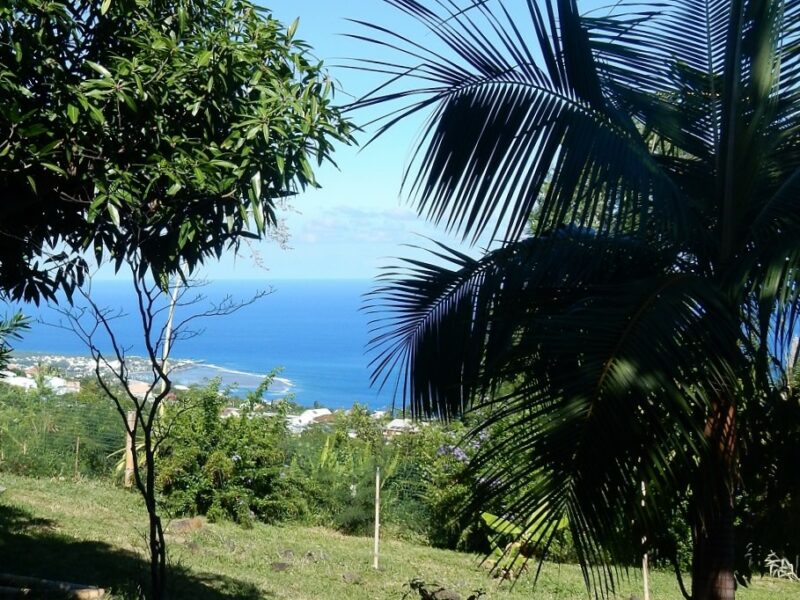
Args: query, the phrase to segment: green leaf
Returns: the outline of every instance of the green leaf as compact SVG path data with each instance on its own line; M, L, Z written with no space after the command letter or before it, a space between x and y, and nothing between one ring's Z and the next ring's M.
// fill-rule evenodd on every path
M67 114L69 119L73 124L77 123L79 116L79 109L72 104L67 105Z
M220 159L215 159L210 161L212 165L232 169L236 169L237 165L229 161L224 160Z
M89 113L91 118L96 122L100 124L105 124L105 117L102 111L93 105L89 105Z
M120 227L120 217L118 209L112 202L107 202L107 210L112 222L116 227Z
M92 61L86 61L86 63L95 71L101 75L106 78L112 78L112 73L108 69L97 63Z
M299 18L296 18L289 26L287 30L287 39L290 40L294 37L295 34L299 24Z
M482 512L481 517L488 527L497 533L510 535L516 537L520 536L523 532L522 528L503 518L487 512Z
M179 192L182 187L182 185L180 182L176 182L168 188L167 193L168 195L173 196Z
M49 170L50 170L59 174L60 175L65 176L67 175L65 171L60 167L54 164L46 162L41 162L42 166Z
M255 173L251 179L251 184L254 195L256 199L261 199L262 184L261 175L260 171Z
M257 230L260 232L264 231L265 227L265 221L263 209L261 202L256 200L251 203L251 205L256 223Z
M198 53L197 58L197 62L198 66L206 66L210 61L213 55L212 51L208 50L203 50Z
M101 15L105 15L109 9L111 4L111 0L103 0L103 1L100 8Z

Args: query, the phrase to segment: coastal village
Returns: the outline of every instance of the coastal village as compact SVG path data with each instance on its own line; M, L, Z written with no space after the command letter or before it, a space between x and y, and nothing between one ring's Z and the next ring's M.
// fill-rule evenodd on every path
M79 392L81 388L81 378L94 377L92 361L88 357L49 356L32 354L23 356L7 365L5 370L0 371L0 383L26 390L33 390L45 387L56 396ZM298 434L311 426L331 423L339 411L347 414L350 410L318 407L306 409L298 414L286 414L288 431ZM385 438L391 438L403 433L415 433L418 429L419 423L406 418L392 418L388 411L377 410L370 412L371 418L383 423L382 430ZM151 385L144 381L134 379L129 381L130 392L143 400L151 389ZM240 417L241 412L238 407L228 406L221 411L220 418ZM278 416L277 412L266 410L258 413L262 417ZM184 385L174 385L176 391L184 391L190 388ZM264 401L268 406L271 401ZM135 357L131 365L135 365Z

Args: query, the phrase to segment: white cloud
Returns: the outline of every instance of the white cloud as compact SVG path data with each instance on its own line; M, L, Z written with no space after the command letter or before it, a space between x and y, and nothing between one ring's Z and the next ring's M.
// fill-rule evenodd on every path
M379 244L404 243L412 233L432 233L431 225L416 215L412 209L399 207L389 209L375 210L342 205L324 207L314 216L293 215L289 226L293 240L299 243L322 244L357 244L362 243Z

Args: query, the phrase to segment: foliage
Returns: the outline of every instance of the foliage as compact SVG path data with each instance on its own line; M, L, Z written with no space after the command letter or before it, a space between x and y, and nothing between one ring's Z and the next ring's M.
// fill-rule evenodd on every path
M260 236L276 223L276 202L297 190L316 183L311 163L330 159L333 140L350 141L350 125L332 104L333 84L319 63L309 56L307 44L295 39L296 24L287 28L247 0L180 1L140 0L108 0L102 2L31 0L11 0L0 8L0 193L16 201L2 205L0 221L14 230L0 234L0 287L20 299L54 298L55 289L81 283L86 266L78 254L87 251L116 261L117 266L134 251L141 251L144 267L159 277L184 265L191 271L197 264L248 237Z
M793 564L785 558L780 558L774 553L770 553L765 560L765 564L771 577L775 577L781 579L785 579L796 582L800 580L796 575Z
M376 382L396 375L413 412L449 418L475 405L493 410L479 428L503 422L509 433L472 462L475 469L500 481L489 495L513 500L506 513L518 522L540 512L547 520L536 539L544 551L565 515L588 583L602 592L614 587L620 573L611 564L630 563L639 550L657 550L675 515L662 507L687 507L681 518L693 530L693 600L733 598L734 536L753 535L760 519L789 514L799 494L789 458L797 455L796 400L787 390L798 353L791 350L800 314L800 224L798 214L800 47L797 43L800 3L763 0L616 4L602 15L582 14L574 0L529 1L520 14L499 2L428 2L388 0L423 25L434 42L423 45L374 23L366 39L397 54L367 65L393 78L359 103L363 107L396 101L379 135L408 115L431 108L406 179L421 213L476 242L483 234L503 240L478 260L439 244L434 261L412 261L390 270L372 301L393 314L377 326L373 345ZM792 544L792 532L770 527L783 544ZM392 89L416 77L421 87ZM737 554L742 557L748 537L738 537Z
M230 399L220 395L216 385L194 390L168 409L167 438L160 444L158 458L159 481L166 506L175 515L205 514L216 520L224 518L246 523L254 519L267 522L285 521L330 526L350 535L367 535L372 531L374 516L374 491L376 467L381 467L381 516L384 531L393 536L443 547L471 550L488 548L485 529L480 524L479 512L465 503L470 487L476 485L466 474L467 458L475 453L474 444L463 451L458 445L465 431L462 425L427 425L417 433L405 433L390 439L384 438L382 424L357 403L348 411L337 411L330 422L309 427L299 434L289 435L285 420L290 404L280 401L265 406L260 400L264 385L239 405L240 416L218 417Z
M524 524L516 524L501 517L484 511L481 517L493 534L490 540L492 550L493 566L499 576L510 579L516 579L522 574L529 560L536 550L535 540L540 528L546 524L541 514L530 516ZM557 526L554 532L554 537L567 530L568 522L564 518Z
M466 503L471 488L480 484L471 479L466 464L479 447L464 439L465 426L458 422L447 425L428 423L416 433L405 433L387 440L383 434L383 423L358 404L348 411L336 411L330 423L310 427L299 434L289 434L284 416L298 407L283 399L266 405L260 399L273 379L269 377L243 400L222 394L217 383L179 393L166 404L153 430L163 437L156 445L156 468L164 506L172 516L204 514L216 521L232 520L248 526L254 521L324 525L352 535L368 535L373 527L375 467L380 466L382 475L382 519L384 536L446 548L473 551L489 550L488 530L481 522L479 508ZM125 461L119 462L124 435L117 412L95 380L83 380L80 393L56 396L45 385L28 390L0 384L0 472L39 477L78 477L119 481ZM222 408L236 404L242 415L219 418ZM143 463L141 436L137 437L139 460ZM551 550L550 556L562 560L563 555ZM50 370L42 363L41 372Z
M29 328L29 321L21 313L17 313L0 320L0 367L4 368L8 361L12 349L9 343L10 340L19 339L22 333Z
M228 518L248 525L254 518L266 522L292 520L303 521L309 511L302 480L289 468L287 446L289 434L285 424L285 415L279 410L275 416L260 415L255 412L252 401L242 407L242 415L221 419L220 414L227 400L219 392L219 382L212 382L207 387L194 389L181 402L183 407L170 407L166 430L168 434L162 441L157 459L157 476L167 509L177 514L206 514L212 520Z
M81 392L54 396L47 388L41 387L28 391L0 383L0 471L35 477L88 477L107 478L111 476L114 461L111 454L124 440L116 411L102 392L91 382L83 382Z
M348 411L336 411L330 423L310 427L299 434L289 434L284 415L297 410L296 404L282 400L265 405L260 398L271 382L271 376L243 400L228 396L215 384L178 393L166 405L154 428L163 438L156 446L156 468L164 507L173 516L205 514L214 521L233 520L249 527L254 521L324 525L350 535L370 535L373 526L375 467L382 467L382 529L385 536L445 548L478 551L488 551L488 530L480 520L480 508L466 503L470 489L480 484L471 479L466 464L478 449L477 444L464 439L465 426L458 422L447 425L428 423L416 433L405 433L389 439L383 436L383 423L358 404ZM0 472L39 477L71 477L76 474L75 449L79 448L78 477L119 481L122 471L118 461L124 436L117 413L95 380L83 380L80 393L56 396L44 386L29 391L0 384ZM223 407L236 405L242 415L218 418ZM563 559L565 555L551 550L550 557ZM139 437L140 463L144 461Z

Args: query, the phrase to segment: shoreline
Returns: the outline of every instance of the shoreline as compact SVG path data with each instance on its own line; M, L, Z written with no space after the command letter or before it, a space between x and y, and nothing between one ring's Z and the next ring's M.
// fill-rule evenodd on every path
M220 366L197 359L179 358L170 358L169 363L169 371L175 384L184 386L203 385L215 378L219 378L221 387L235 386L230 393L235 396L242 395L257 388L268 374L262 374ZM42 364L54 367L70 378L94 378L95 362L89 355L55 353L44 351L25 351L12 351L8 367L25 369ZM146 378L146 374L150 371L148 358L132 355L125 357L131 378L136 379ZM264 393L265 398L284 396L291 393L296 383L285 377L275 376L271 388ZM110 365L120 365L118 360L109 360Z

